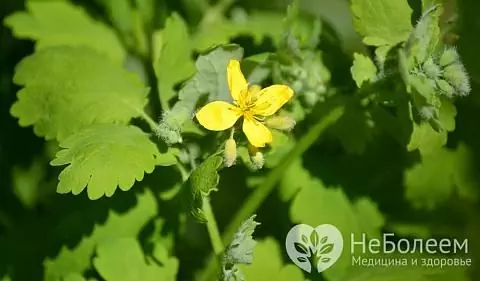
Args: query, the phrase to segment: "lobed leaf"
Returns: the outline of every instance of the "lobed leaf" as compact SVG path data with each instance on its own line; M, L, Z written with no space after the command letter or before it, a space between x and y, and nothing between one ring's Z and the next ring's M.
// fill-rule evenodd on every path
M97 255L93 261L95 267L104 280L109 281L153 281L157 280L172 281L176 280L176 275L178 268L178 260L174 258L169 259L168 265L161 266L152 261L146 262L144 254L138 242L135 238L130 237L128 238L120 238L104 240L97 246Z
M31 39L36 41L36 48L41 49L48 47L63 45L89 47L109 56L110 58L120 62L124 60L126 54L121 44L114 31L102 23L93 19L81 8L66 1L26 1L27 11L17 12L4 19L6 26L10 27L16 37L24 39Z
M407 39L412 29L411 22L411 16L412 10L409 6L407 0L378 0L374 1L366 0L351 0L351 8L353 15L353 19L356 30L364 37L363 42L368 45L376 46L389 45L394 45Z
M377 74L377 68L373 62L370 58L364 55L355 52L353 65L351 68L351 72L352 76L355 81L358 88L360 88L364 82L372 82L375 78Z
M146 173L151 173L157 165L170 165L175 163L175 156L172 150L161 155L155 144L137 127L111 124L97 124L89 127L61 142L60 146L65 149L58 152L51 164L55 166L68 165L59 175L59 183L57 187L57 192L62 194L70 192L77 196L87 187L88 198L94 200L104 196L111 197L114 193L118 186L121 190L126 191L132 187L136 180L141 181Z
M82 47L59 46L41 50L26 58L17 66L13 82L23 87L18 93L18 99L11 108L11 114L19 119L20 126L28 126L33 125L36 134L44 137L48 140L55 139L60 141L84 128L88 125L96 123L128 123L131 119L140 115L147 101L147 91L141 81L134 75L126 71L103 55L90 48Z
M191 57L192 55L192 43L189 36L187 24L185 22L178 13L173 13L166 21L164 29L161 34L162 44L160 54L158 59L155 63L155 71L158 81L159 98L163 103L167 103L171 98L175 96L174 85L185 80L194 74L195 70L195 65Z

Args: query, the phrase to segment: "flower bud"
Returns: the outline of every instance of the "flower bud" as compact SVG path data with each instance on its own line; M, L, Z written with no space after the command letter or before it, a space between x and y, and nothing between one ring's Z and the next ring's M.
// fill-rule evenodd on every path
M423 70L424 70L426 75L430 78L435 79L441 75L442 71L440 67L434 62L432 58L428 58L423 65Z
M471 86L469 80L468 74L462 64L457 63L447 66L444 70L444 76L447 81L455 88L460 95L465 96L469 94L471 90Z
M233 138L229 138L225 143L224 156L224 163L226 167L230 167L235 164L235 163L237 156L237 146L235 141Z
M265 125L268 127L279 130L285 131L289 131L293 129L296 124L296 121L290 116L275 116L271 118L270 118L265 121Z
M436 82L441 94L445 95L447 97L452 98L455 93L455 89L446 81L442 79L438 79Z
M263 153L256 147L249 145L249 150L250 158L255 169L259 169L263 168L265 161Z
M456 48L450 47L452 48L446 48L442 54L441 54L439 62L442 67L445 67L454 63L459 62L459 56L457 51Z
M436 113L435 110L435 108L431 106L424 106L419 109L419 113L422 118L426 120L429 120L434 118Z

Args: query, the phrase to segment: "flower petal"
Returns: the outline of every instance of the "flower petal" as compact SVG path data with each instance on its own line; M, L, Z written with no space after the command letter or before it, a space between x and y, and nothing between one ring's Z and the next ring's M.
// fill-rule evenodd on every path
M220 101L216 101L209 103L202 108L196 113L196 117L200 124L204 127L209 130L216 131L220 131L225 130L233 126L238 119L241 115L241 111L236 107L226 102Z
M256 147L264 147L266 143L272 142L273 138L271 131L264 125L252 117L245 116L243 123L243 130L247 138L252 145Z
M240 62L237 60L230 60L227 68L228 84L231 94L232 98L236 101L240 100L240 95L242 92L246 92L248 88L248 84L240 68Z
M253 108L252 107L252 112L254 115L269 116L273 115L276 112L287 102L291 99L294 93L292 89L285 85L272 85L260 91L260 92Z

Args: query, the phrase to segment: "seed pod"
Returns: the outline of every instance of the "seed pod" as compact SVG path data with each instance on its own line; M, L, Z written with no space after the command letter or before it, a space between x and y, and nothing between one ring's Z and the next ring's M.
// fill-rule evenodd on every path
M266 126L275 129L285 131L289 131L293 129L296 123L294 119L290 116L276 116L266 120L265 123Z
M234 165L236 161L237 155L237 146L235 141L233 138L229 138L225 143L224 158L224 163L226 167L230 167Z
M439 62L442 67L446 67L449 65L459 62L459 56L457 51L456 48L450 47L451 48L446 48L441 55L440 58Z

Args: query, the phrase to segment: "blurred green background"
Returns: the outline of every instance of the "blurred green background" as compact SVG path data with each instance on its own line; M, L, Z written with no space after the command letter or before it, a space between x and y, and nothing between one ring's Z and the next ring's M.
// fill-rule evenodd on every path
M476 0L446 1L447 21L452 20L450 32L446 38L455 42L471 77L473 89L471 96L457 101L456 130L448 136L448 148L454 151L464 146L468 155L461 159L439 155L418 171L420 185L408 186L405 175L420 161L418 152L408 152L385 133L377 132L365 136L352 125L350 135L354 144L366 139L365 148L359 153L349 153L335 137L327 137L310 148L303 156L298 171L292 168L280 185L301 184L305 171L328 187L340 187L352 203L359 198L368 198L375 202L385 221L382 230L410 237L449 237L468 238L473 265L469 271L470 280L479 280L480 270L480 207L477 198L462 196L462 186L452 178L468 170L468 185L478 193L480 185L480 132L478 123L480 119L480 54L480 16L480 2ZM97 226L106 222L110 212L125 214L138 207L137 196L144 193L142 184L128 192L117 192L112 198L89 201L86 195L60 195L55 193L59 168L47 165L55 151L55 146L34 135L31 127L21 128L9 112L19 87L11 83L15 66L20 60L34 51L34 42L14 39L10 30L3 26L0 29L0 277L9 275L12 280L47 280L45 266L61 252L62 248L73 249L85 241ZM369 52L354 29L348 1L336 0L301 0L302 9L321 16L326 26L337 35L340 45L333 45L327 40L322 43L325 63L332 73L332 87L342 88L353 84L349 70L354 52ZM222 172L219 191L211 197L219 225L222 230L251 190L245 187L266 172L253 175L244 167L240 165ZM210 244L204 226L188 220L181 239L175 241L175 254L180 260L179 280L193 280L196 271L201 270L210 250ZM282 246L286 234L292 225L289 215L291 205L274 191L258 211L262 224L256 233L257 237L275 236ZM159 0L157 29L163 27L162 19L172 11L179 11L193 28L199 21L196 0ZM158 193L179 181L180 177L174 168L150 175L143 181ZM233 5L247 10L263 10L284 13L289 0L260 1L256 0L240 0ZM158 199L158 211L166 223L163 230L176 229L180 222L177 209L178 202ZM147 221L147 225L139 234L140 239L148 239L156 229L155 210L151 215L140 212L118 225L124 226L139 220ZM273 49L272 44L266 40L258 47L248 36L233 39L243 46L249 55ZM24 2L19 0L1 0L0 5L0 19L14 12L24 10ZM98 19L108 21L101 6L95 0L76 0L72 2L84 7ZM333 205L327 209L303 210L309 216L338 215L342 210ZM308 129L309 124L306 120L298 125L293 134L300 136ZM412 21L419 16L420 1L410 0L410 4L415 10ZM417 199L430 208L418 208L415 204Z

